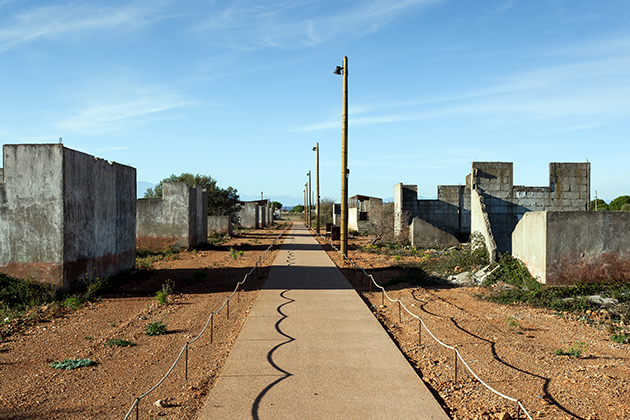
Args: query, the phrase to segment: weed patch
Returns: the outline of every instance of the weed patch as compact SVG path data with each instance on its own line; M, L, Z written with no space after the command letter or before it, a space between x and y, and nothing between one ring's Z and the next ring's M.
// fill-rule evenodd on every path
M156 292L156 299L159 304L168 304L168 297L172 294L174 287L174 282L169 279L166 282L158 292Z
M588 345L584 342L575 342L569 349L565 351L561 349L556 350L553 354L560 355L565 355L570 356L575 358L579 358L588 350Z
M629 335L621 334L612 334L610 338L611 341L622 344L630 344L630 337Z
M59 362L54 362L50 363L49 367L56 369L70 370L82 367L88 367L96 363L90 359L65 359Z
M107 341L106 345L111 348L114 347L127 347L136 346L136 343L132 342L122 339L111 339Z
M145 334L149 336L155 336L162 335L166 334L166 328L167 328L166 324L162 321L154 321L150 323L148 323L145 327Z

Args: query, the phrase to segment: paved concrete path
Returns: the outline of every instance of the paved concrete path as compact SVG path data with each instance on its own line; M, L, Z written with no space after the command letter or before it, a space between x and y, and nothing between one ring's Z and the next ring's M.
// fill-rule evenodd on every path
M303 224L295 223L284 243L218 379L199 415L200 420L231 419L273 420L278 419L437 419L442 420L448 417L367 307Z

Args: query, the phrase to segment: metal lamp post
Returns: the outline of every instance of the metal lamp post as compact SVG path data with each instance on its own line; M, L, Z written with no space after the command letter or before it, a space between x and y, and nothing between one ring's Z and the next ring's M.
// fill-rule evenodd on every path
M319 236L320 233L320 205L319 182L319 143L316 143L316 147L312 149L316 152L316 231Z

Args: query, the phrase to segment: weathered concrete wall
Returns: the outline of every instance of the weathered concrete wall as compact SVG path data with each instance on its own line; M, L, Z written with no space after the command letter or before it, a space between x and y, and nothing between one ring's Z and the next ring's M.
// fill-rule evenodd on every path
M412 221L410 228L410 237L411 245L417 248L445 248L460 244L457 238L443 230L438 228L423 220L415 216Z
M382 199L380 198L361 195L356 195L349 198L348 213L348 227L349 231L357 231L362 232L370 229L369 218L370 220L370 214L373 208L382 206Z
M163 190L163 199L138 199L137 204L137 224L136 237L138 249L149 250L161 250L171 248L191 247L207 241L207 194L198 186L190 187L184 182L173 183L164 182L162 186Z
M263 227L267 226L267 209L265 205L260 205L258 206L259 216L259 227Z
M553 285L564 285L579 282L591 282L612 279L630 281L630 237L626 234L630 229L630 212L595 212L581 211L567 212L547 211L539 213L526 213L515 230L513 236L514 255L525 262L531 273L542 282Z
M410 219L417 217L451 234L463 239L470 233L470 188L466 186L438 186L438 194L436 200L417 199L417 185L404 185L400 183L395 186L395 233L398 234L402 231L402 227L410 223ZM404 220L405 211L409 216L409 220Z
M105 277L133 267L135 263L135 218L136 172L134 168L105 161L64 147L60 144L32 144L28 145L7 145L3 146L4 170L4 182L0 187L0 270L7 274L18 277L30 276L38 280L51 283L58 288L68 290L83 278Z
M244 202L239 213L240 225L245 228L257 228L259 225L259 212L258 208L259 206L257 202Z
M497 247L486 210L483 197L479 194L477 190L471 190L471 232L474 233L478 232L483 236L484 242L487 249L491 264L497 261Z
M229 235L233 235L231 219L230 216L208 216L208 220L207 229L208 233L212 232L223 233Z
M521 217L528 211L574 211L589 210L590 202L590 163L549 163L549 187L526 187L513 185L513 164L505 162L473 162L471 166L471 186L483 196L486 209L498 250L503 253L511 253L512 233Z

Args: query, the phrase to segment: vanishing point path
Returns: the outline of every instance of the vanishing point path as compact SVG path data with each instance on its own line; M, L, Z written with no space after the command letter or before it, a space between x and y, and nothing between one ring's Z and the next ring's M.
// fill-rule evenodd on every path
M286 239L212 391L198 418L204 420L223 420L250 419L259 420L344 419L449 419L446 414L403 356L368 308L303 224L296 222Z

